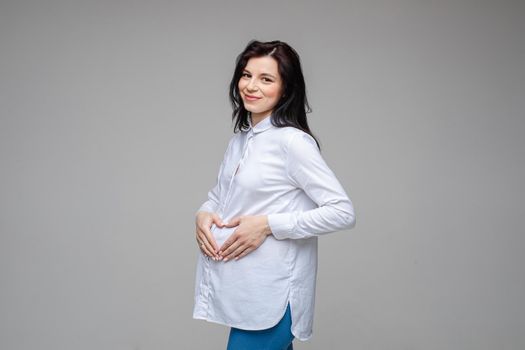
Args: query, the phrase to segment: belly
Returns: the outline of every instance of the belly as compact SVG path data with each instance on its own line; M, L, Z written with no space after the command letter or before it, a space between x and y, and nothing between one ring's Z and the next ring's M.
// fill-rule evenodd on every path
M270 234L259 247L238 260L222 261L215 261L211 260L215 286L222 291L228 291L233 288L238 288L240 283L244 284L241 289L251 293L261 288L271 287L284 282L288 282L291 272L290 240L277 240ZM217 243L220 247L229 236L234 233L235 228L214 228L212 231Z

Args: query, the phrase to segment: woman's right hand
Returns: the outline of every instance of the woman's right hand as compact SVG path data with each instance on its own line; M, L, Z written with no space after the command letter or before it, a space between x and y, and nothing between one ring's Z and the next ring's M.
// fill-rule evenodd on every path
M196 218L196 239L200 249L206 255L214 259L215 260L219 260L218 250L219 248L211 232L211 227L213 223L218 227L222 227L226 224L221 221L221 219L216 213L204 211L198 211Z

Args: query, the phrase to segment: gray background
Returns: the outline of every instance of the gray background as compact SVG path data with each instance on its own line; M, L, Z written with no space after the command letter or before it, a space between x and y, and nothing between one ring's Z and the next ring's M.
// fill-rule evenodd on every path
M296 342L295 349L521 349L525 348L524 204L525 59L524 6L522 1L228 1L4 1L0 2L0 285L0 346L1 350L48 349L58 350L225 349L228 328L192 318L194 271L198 250L194 237L194 213L213 184L227 142L232 132L227 94L236 56L250 39L287 41L301 56L311 105L310 126L322 142L323 154L356 205L357 227L321 238L314 337L308 342Z

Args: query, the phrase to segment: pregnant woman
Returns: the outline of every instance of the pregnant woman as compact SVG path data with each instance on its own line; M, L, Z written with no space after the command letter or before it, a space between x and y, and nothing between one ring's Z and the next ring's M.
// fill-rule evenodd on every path
M324 234L355 227L356 217L352 203L339 181L321 156L319 145L308 125L306 115L309 111L303 74L297 52L286 43L280 41L262 42L252 40L238 57L230 87L230 97L233 107L234 134L230 139L220 166L216 184L208 193L208 198L196 212L196 237L201 253L197 263L193 317L230 326L227 350L285 350L293 349L294 338L304 341L312 337L317 267L318 237Z

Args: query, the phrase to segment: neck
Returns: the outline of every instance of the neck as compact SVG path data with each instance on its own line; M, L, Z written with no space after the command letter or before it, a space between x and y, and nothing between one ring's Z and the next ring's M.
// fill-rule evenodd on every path
M254 126L260 122L262 120L270 115L272 113L261 114L263 113L259 114L251 113L251 118L252 126Z

